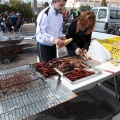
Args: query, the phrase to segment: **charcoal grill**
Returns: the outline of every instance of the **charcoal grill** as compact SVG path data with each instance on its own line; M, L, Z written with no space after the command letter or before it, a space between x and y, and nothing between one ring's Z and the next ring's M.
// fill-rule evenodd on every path
M18 44L20 45L6 46L0 47L0 62L2 63L9 64L13 61L18 57L18 53L24 48L28 46L28 44Z
M0 47L0 57L7 55L17 54L24 48L28 46L28 44L20 44L18 45L8 46Z
M23 65L25 66L21 66L0 71L0 120L22 120L29 117L34 115L40 112L42 112L46 110L49 110L49 108L53 108L55 106L60 105L57 109L63 110L64 109L60 103L61 103L60 101L53 92L51 88L44 80L41 76L40 73L36 72L32 65ZM56 112L56 108L52 110Z
M11 37L5 40L1 40L0 42L0 46L9 46L18 44L22 42L24 40L22 38L18 37ZM5 37L6 37L6 36L5 35Z

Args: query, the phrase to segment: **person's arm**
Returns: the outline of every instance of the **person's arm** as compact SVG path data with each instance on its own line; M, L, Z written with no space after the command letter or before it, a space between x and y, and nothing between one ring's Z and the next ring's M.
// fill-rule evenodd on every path
M59 39L60 38L55 38L46 32L47 31L47 27L49 23L49 21L48 17L45 13L41 14L43 13L39 14L38 18L37 19L37 23L36 34L36 38L39 43L47 45L52 45L57 44L55 45L62 46L64 44L63 40Z
M55 43L53 41L54 39L55 38L46 32L49 21L48 17L45 13L41 13L38 15L37 22L36 34L36 38L38 42L48 45L46 44L50 44L52 45Z
M76 22L72 22L70 26L69 25L68 34L66 36L67 40L69 38L74 38L75 37L76 27ZM75 44L73 39L69 44L72 48L72 49L76 50L75 49L79 47L77 46L76 43Z
M91 41L91 37L92 33L91 34L86 36L85 40L85 44L84 49L86 49L88 51Z

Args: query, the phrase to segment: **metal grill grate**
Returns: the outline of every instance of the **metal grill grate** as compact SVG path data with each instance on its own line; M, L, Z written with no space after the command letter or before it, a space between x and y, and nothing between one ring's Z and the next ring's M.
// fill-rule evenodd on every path
M55 109L50 109L53 110L48 112L52 112L63 109L62 106L56 107L55 108L54 106L56 106L60 104L60 102L56 96L54 94L50 88L40 75L41 74L37 73L31 65L26 65L18 67L0 71L0 120L21 120L27 118L36 114L43 111L48 110L50 108L54 107L54 108Z

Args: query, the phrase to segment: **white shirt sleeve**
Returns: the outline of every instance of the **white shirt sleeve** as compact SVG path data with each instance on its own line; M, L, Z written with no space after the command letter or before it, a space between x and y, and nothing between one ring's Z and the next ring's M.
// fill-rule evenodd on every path
M38 15L37 22L36 35L36 37L37 41L43 44L49 45L53 45L53 43L54 45L53 40L55 38L46 32L49 21L48 17L45 13L41 13Z

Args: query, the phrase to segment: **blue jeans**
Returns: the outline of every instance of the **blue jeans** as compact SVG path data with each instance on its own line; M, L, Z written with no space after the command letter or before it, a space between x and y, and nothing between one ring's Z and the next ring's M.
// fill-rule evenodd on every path
M74 50L67 49L68 55L69 56L71 57L76 55Z

